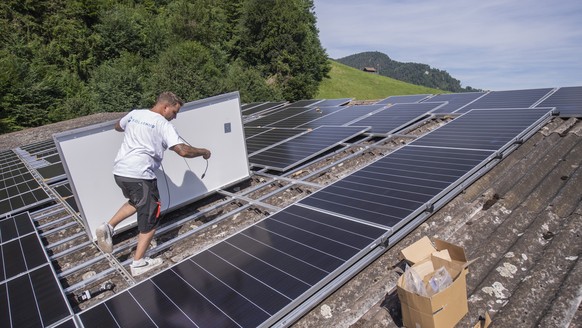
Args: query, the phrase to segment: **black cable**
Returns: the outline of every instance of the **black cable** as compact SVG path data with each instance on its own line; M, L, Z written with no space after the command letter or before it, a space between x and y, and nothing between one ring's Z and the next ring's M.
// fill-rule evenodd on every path
M206 160L206 166L204 171L200 179L204 179L205 176L208 168L208 159L204 159ZM191 147L193 147L190 143L181 136L178 137L188 145ZM193 172L189 165L187 160L185 159L187 158L183 158L190 171Z
M160 163L162 170L164 178L166 182L166 185L168 197L168 209L171 203L171 199L169 185L166 173L162 163L160 161Z
M201 179L205 179L204 178L208 168L208 159L204 159L206 160L206 166L204 171L202 175L201 174Z

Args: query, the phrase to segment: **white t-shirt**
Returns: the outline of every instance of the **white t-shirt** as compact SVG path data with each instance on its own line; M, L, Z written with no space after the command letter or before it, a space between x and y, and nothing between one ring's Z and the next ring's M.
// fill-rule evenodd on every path
M142 109L138 110L133 110L120 120L120 125L124 130L124 139L115 159L114 164L113 174L120 176L141 179L152 179L156 178L154 171L160 166L163 156L165 150L178 144L183 143L173 125L168 122L166 118L159 114L147 109Z

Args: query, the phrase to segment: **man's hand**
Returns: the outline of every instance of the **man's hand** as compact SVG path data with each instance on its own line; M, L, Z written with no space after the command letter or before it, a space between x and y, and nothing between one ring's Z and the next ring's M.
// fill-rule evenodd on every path
M204 150L204 154L202 155L204 159L208 159L211 157L211 153L210 150L206 149L202 149Z
M211 154L211 153L208 149L202 148L198 148L194 147L184 144L179 144L169 148L172 150L176 152L179 156L187 158L192 158L201 156L205 159L206 159L210 158Z

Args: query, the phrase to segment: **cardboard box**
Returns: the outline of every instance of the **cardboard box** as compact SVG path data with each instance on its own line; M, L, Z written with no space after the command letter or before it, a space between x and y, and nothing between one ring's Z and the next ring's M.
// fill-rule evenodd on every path
M399 278L397 284L397 290L401 305L404 326L414 328L423 327L432 327L437 328L452 327L463 318L468 311L466 283L467 266L471 263L467 259L463 248L441 240L435 239L433 244L428 237L424 237L401 252L402 257L412 265L412 269L426 282L437 269L444 267L449 273L453 281L447 288L431 296L422 296L405 289L404 282L404 275Z

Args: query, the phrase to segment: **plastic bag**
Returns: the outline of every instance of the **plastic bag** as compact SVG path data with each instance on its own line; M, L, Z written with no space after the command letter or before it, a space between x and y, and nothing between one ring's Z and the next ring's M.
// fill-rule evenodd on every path
M412 269L406 264L404 275L404 288L409 291L424 297L428 297L427 290L425 286L423 281L416 271Z
M431 296L438 293L442 291L452 284L452 278L448 271L447 271L445 267L441 267L435 271L433 275L429 280L428 285L429 293Z

